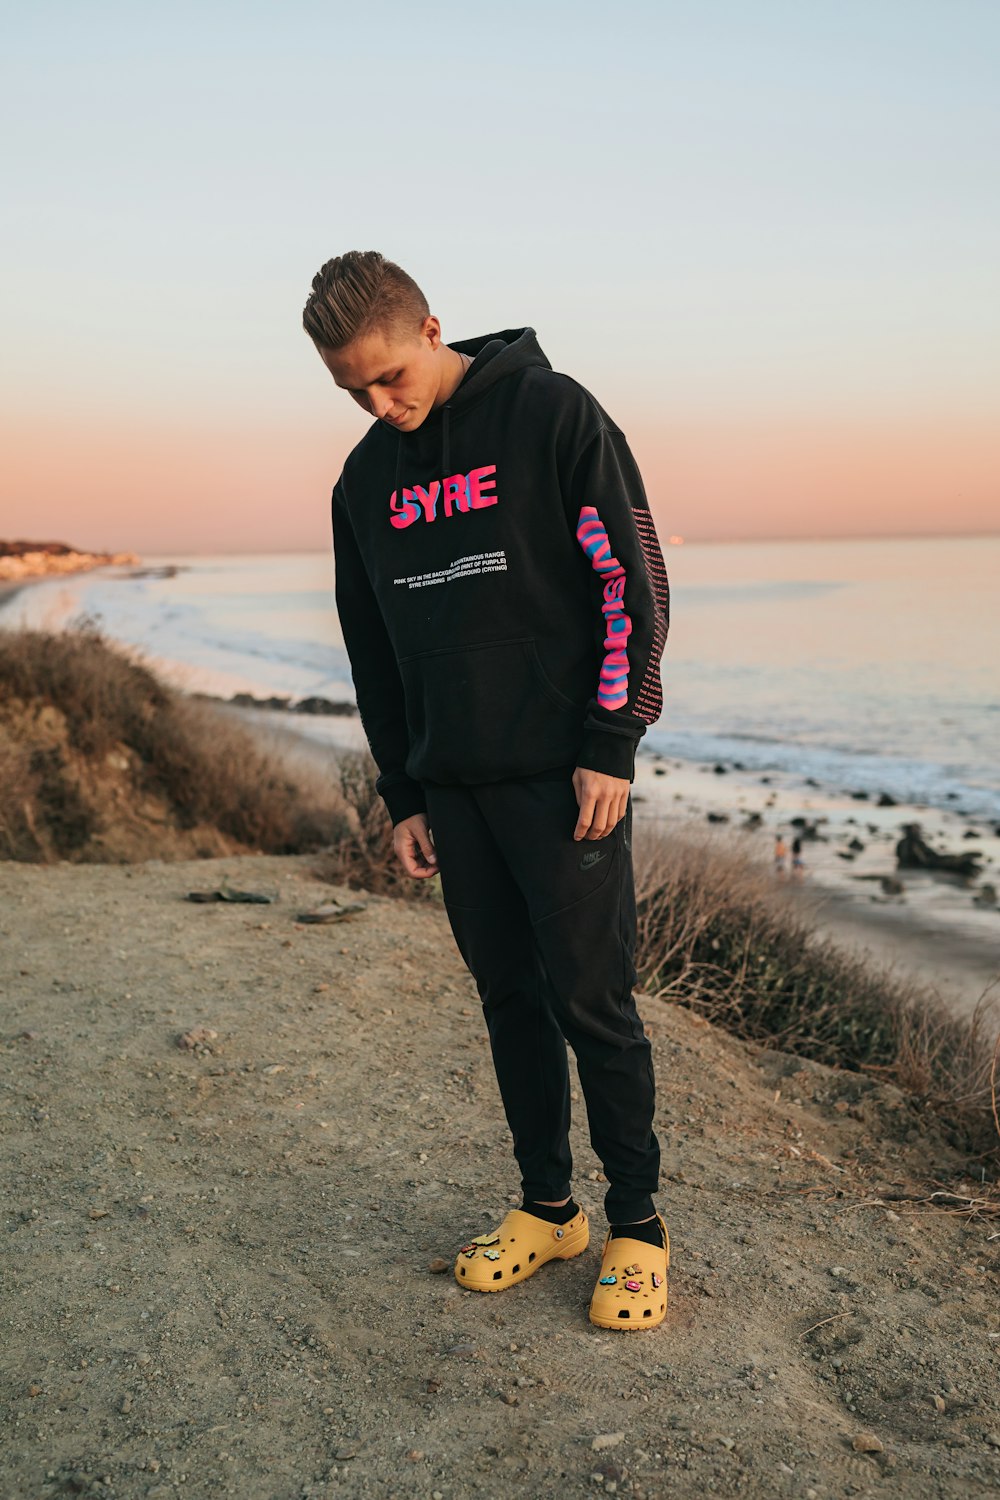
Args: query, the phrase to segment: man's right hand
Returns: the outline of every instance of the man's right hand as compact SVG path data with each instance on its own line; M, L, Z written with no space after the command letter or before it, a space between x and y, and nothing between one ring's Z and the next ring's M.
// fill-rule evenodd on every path
M417 813L396 824L393 830L393 842L395 851L407 873L416 878L424 878L438 874L438 861L431 834L426 813Z

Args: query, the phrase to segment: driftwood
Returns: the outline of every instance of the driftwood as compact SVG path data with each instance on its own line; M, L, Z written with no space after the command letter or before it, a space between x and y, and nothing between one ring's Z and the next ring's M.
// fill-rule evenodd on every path
M978 851L955 854L940 853L932 848L922 837L920 823L904 824L904 835L896 844L897 867L912 869L921 868L939 870L966 876L977 876L982 872L978 862L982 854Z

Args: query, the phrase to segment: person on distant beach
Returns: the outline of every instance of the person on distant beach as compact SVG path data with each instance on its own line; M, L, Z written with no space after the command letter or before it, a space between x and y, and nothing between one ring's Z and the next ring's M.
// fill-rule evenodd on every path
M801 878L804 871L804 861L802 855L802 840L801 835L796 835L792 844L792 876Z
M631 843L636 743L662 712L660 665L669 626L668 576L638 470L622 431L587 389L553 369L529 326L447 343L422 291L404 270L375 251L351 251L326 262L314 278L302 322L335 383L376 420L348 456L331 496L336 599L362 720L401 865L415 879L440 874L442 895L456 944L477 984L521 1180L522 1206L457 1251L454 1274L464 1288L497 1292L530 1276L549 1260L574 1258L590 1243L587 1216L571 1196L569 1040L576 1054L594 1149L604 1167L609 1230L588 1316L602 1327L653 1327L665 1317L669 1236L655 1205L660 1166L651 1047L634 1001L636 912Z
M776 874L780 875L784 875L786 868L786 862L788 853L788 849L782 834L779 832L775 834L774 853L774 866Z

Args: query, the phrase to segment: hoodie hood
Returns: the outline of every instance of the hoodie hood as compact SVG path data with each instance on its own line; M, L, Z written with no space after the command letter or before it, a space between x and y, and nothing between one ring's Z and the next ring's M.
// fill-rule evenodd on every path
M412 444L421 452L427 443L439 437L441 456L441 473L450 473L449 431L452 413L462 414L471 408L501 380L511 374L532 366L553 369L538 342L536 332L531 326L496 332L450 343L447 347L472 357L473 362L456 389L445 403L432 409L419 427L409 434L400 431L382 418L376 420L398 438L395 484L397 492L400 487L400 473L406 444Z

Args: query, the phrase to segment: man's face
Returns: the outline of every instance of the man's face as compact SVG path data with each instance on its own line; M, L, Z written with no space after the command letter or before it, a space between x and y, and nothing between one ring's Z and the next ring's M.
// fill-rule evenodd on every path
M379 329L338 350L317 349L338 387L346 390L363 409L406 432L419 427L438 400L445 373L440 327L437 318L429 315L419 333L409 338L389 335Z

